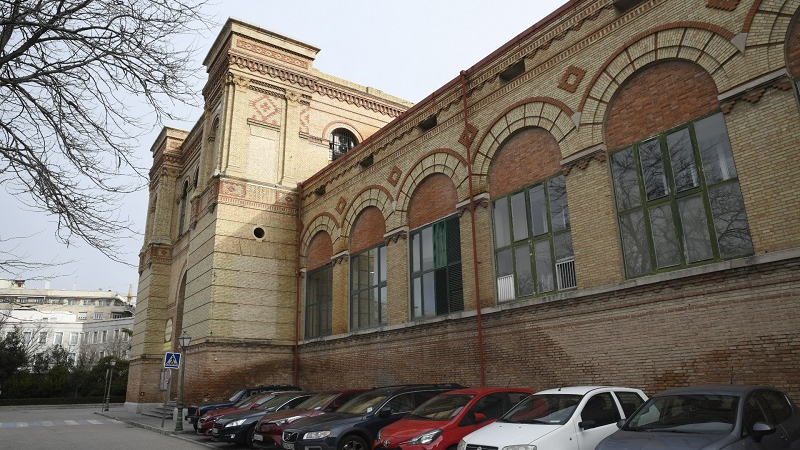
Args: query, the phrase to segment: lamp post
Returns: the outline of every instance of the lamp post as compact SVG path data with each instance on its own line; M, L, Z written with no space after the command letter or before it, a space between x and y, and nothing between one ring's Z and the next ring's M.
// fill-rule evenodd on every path
M184 329L182 334L178 339L181 349L180 372L179 392L177 406L177 412L175 428L175 432L183 431L182 420L183 422L183 396L184 384L185 362L185 354L190 342L191 338Z
M114 358L109 361L109 367L107 377L107 386L105 399L103 411L108 411L110 402L111 381L113 376L113 368L117 362Z

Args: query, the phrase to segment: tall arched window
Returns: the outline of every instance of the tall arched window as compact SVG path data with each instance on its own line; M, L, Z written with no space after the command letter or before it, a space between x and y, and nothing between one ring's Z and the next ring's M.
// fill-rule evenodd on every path
M180 202L179 228L178 232L178 236L182 235L184 231L185 219L187 200L188 199L189 185L188 181L185 181L183 185L183 189Z
M335 160L357 145L358 143L356 136L349 130L342 128L336 128L331 134L329 139L330 143L331 156L331 160Z

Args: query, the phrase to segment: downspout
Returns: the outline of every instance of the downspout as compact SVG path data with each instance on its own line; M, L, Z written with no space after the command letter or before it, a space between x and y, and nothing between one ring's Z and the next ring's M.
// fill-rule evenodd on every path
M475 209L471 152L471 140L469 134L468 112L466 94L466 79L467 71L462 70L460 74L462 93L464 117L465 133L465 143L467 159L468 182L469 192L469 201L471 224L472 250L476 300L477 324L480 382L480 386L485 388L485 367L483 347L482 322L479 275L477 251L475 213Z
M300 295L301 291L300 287L301 283L301 249L302 229L301 210L303 190L303 183L298 181L298 197L296 221L297 235L296 260L296 304L294 356L294 362L293 377L295 386L299 386L299 341L300 319Z

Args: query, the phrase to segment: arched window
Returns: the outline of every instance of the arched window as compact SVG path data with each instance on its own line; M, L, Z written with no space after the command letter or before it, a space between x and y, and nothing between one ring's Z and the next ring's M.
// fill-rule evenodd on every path
M189 188L189 184L186 180L183 185L183 189L180 202L179 228L178 232L178 236L182 235L184 231L185 219L186 208L188 196Z
M355 135L347 129L341 128L336 128L331 134L329 139L330 143L331 157L331 161L335 160L357 145L358 145L358 141Z

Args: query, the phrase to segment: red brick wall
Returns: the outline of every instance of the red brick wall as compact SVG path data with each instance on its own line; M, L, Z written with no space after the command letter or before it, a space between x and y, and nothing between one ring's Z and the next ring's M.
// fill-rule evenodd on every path
M352 228L350 239L350 253L356 253L379 244L383 242L386 231L385 222L383 215L377 207L367 207L358 215Z
M800 76L800 20L796 17L793 25L789 33L787 47L788 67L791 75L795 77Z
M412 196L409 206L408 220L410 229L413 229L441 218L456 211L457 195L454 184L448 176L440 173L436 173L425 178L417 187Z
M309 249L307 253L307 260L306 262L307 270L312 270L330 263L332 255L332 241L330 235L326 232L320 230L312 239L309 245Z
M702 67L685 61L667 61L650 66L636 74L615 94L607 115L605 131L608 149L613 150L681 124L719 108L718 91L712 78Z
M545 130L537 127L524 129L516 133L504 143L499 151L495 154L489 170L489 192L491 197L495 198L553 175L562 169L560 164L561 156L558 144L552 134Z
M539 390L558 386L606 384L639 387L651 394L669 387L712 383L757 384L775 385L785 390L796 400L800 400L800 333L796 333L800 317L800 260L736 269L593 295L486 312L482 315L486 382L487 386L523 386ZM475 316L302 345L300 383L306 389L377 386L397 383L456 382L476 387L480 382Z

